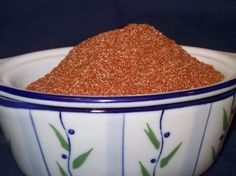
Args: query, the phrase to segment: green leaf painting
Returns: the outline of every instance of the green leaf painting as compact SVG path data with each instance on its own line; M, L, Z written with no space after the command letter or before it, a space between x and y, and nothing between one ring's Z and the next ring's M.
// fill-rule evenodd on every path
M160 165L161 168L165 167L171 159L172 157L173 159L173 157L177 152L182 144L182 142L180 142L172 151L171 153L166 156L166 157L161 160Z
M140 160L139 163L141 170L142 176L151 176L151 175L142 163Z
M148 137L155 148L157 151L159 149L160 145L160 143L153 131L148 123L147 124L147 129L144 129L145 132Z
M91 148L91 149L84 153L79 156L73 160L73 169L77 169L78 168L84 163L91 152L92 152L93 148Z
M214 147L214 146L211 147L212 151L212 160L215 161L217 156L216 151Z
M228 128L229 126L229 118L227 113L224 107L223 109L223 122L222 127L224 132L223 133L221 137L220 138L220 143L218 144L218 150L216 150L217 148L215 148L212 144L211 149L212 161L214 162L216 160L218 152L220 145L222 145L224 140L223 139L223 138L225 134L224 134Z
M60 172L61 174L61 176L67 176L67 175L65 171L57 161L56 162L57 164Z
M224 131L227 130L228 126L228 122L229 124L228 120L228 116L225 109L223 109L223 129Z
M170 132L165 132L167 133L162 134L162 129L160 129L161 133L162 136L163 134L163 138L161 138L162 141L160 142L157 137L153 130L149 124L150 123L146 123L146 127L144 130L144 131L151 143L154 147L154 149L158 151L158 153L156 157L151 159L150 162L155 165L154 166L152 172L152 176L156 175L156 171L157 167L156 166L160 165L160 168L162 168L166 166L169 162L175 155L181 146L182 144L182 142L179 143L167 156L163 158L162 155L162 150L164 146L164 139L169 137L170 136ZM141 161L138 162L138 163L140 167L141 175L144 176L151 176L150 171L145 167ZM159 162L160 160L160 164ZM156 158L158 159L155 159Z
M63 136L53 125L49 124L50 126L53 130L55 134L61 145L65 150L69 151L69 146L67 142Z

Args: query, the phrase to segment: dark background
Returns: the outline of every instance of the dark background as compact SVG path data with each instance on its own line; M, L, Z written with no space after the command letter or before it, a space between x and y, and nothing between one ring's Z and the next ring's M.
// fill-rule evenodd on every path
M213 49L225 51L236 52L236 0L135 0L43 0L0 0L0 58L9 57L34 51L75 45L86 38L111 29L119 28L130 23L148 23L154 26L171 38L177 41L179 44ZM236 156L236 123L234 119L231 130L220 157L214 165L205 175L208 176L235 176ZM0 175L7 176L22 176L12 157L10 150L0 130Z

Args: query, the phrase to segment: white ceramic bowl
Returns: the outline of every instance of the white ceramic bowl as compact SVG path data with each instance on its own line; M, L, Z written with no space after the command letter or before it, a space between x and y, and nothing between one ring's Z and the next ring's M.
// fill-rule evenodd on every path
M68 96L37 93L24 90L25 86L51 70L67 53L70 48L64 48L37 52L6 59L0 60L0 121L1 127L10 145L15 158L20 168L26 175L39 176L45 175L56 176L72 175L87 176L168 176L199 175L205 172L212 164L218 155L232 120L236 106L236 55L205 49L190 47L184 47L187 51L206 63L211 64L225 75L225 81L211 86L190 90L159 94L134 96L108 97Z

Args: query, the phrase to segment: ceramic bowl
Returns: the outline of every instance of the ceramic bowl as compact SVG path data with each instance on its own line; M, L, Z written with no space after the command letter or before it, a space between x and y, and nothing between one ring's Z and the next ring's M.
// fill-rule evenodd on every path
M71 96L55 95L32 92L24 90L25 86L50 71L67 53L70 48L64 48L37 52L6 59L0 60L0 122L2 130L8 140L17 163L25 175L32 176L70 176L74 175L85 176L154 176L173 175L178 176L199 175L205 172L215 161L223 144L236 108L236 55L212 50L190 47L184 47L188 52L202 61L212 65L225 75L225 79L220 83L205 87L189 90L158 94L130 96L105 97Z

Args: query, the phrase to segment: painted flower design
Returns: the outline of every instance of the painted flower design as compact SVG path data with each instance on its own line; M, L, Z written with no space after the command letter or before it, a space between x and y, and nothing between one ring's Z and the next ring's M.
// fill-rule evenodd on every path
M218 146L216 147L212 145L211 147L212 159L213 163L215 161L220 150L224 142L225 137L228 130L230 126L231 120L232 122L233 117L235 114L236 109L236 105L235 96L233 98L230 114L228 115L225 109L226 108L223 108L222 117L222 128L223 132L219 139L220 141Z
M93 150L93 148L91 148L83 153L76 157L72 158L71 153L71 144L70 140L73 135L75 134L75 130L71 129L67 130L66 129L63 122L61 113L60 111L59 115L62 127L64 128L66 136L66 139L64 136L53 124L49 124L50 127L54 133L61 147L64 149L65 153L62 154L61 157L62 158L66 160L67 160L67 168L63 168L61 164L57 161L56 162L57 165L60 172L61 176L72 176L73 170L76 170L80 168L85 162Z
M172 133L168 132L163 133L162 128L162 120L164 111L163 110L160 120L160 127L161 139L158 139L156 135L151 127L149 123L146 123L146 128L144 129L144 133L145 131L147 137L157 152L157 154L156 158L154 158L150 159L151 164L154 164L152 172L148 171L148 170L143 163L144 162L139 161L139 164L142 176L155 176L157 171L157 167L162 168L166 167L171 160L176 154L180 148L182 144L182 142L181 142L169 152L169 154L165 156L162 156L162 152L164 147L164 143L165 139L169 138L171 134Z

